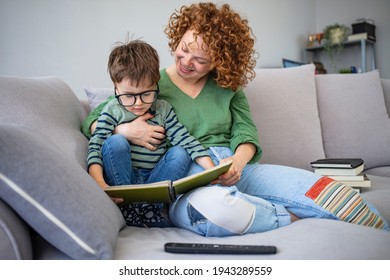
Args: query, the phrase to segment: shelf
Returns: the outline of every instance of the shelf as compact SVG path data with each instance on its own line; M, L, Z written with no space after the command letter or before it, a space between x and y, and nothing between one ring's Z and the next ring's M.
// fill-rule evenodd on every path
M345 48L346 47L359 45L360 44L361 46L362 42L367 45L373 45L376 43L374 42L369 40L363 39L362 40L350 41L344 43ZM323 50L324 47L322 46L316 46L312 47L306 48L306 51L314 51Z
M361 66L362 72L367 72L366 59L366 52L367 46L371 46L373 51L372 66L372 70L376 69L375 56L375 42L370 40L364 39L359 40L346 42L345 41L344 46L345 48L353 46L359 46L360 44L361 54ZM310 47L306 48L306 51L311 52L323 51L325 47L321 46L313 46L315 47Z

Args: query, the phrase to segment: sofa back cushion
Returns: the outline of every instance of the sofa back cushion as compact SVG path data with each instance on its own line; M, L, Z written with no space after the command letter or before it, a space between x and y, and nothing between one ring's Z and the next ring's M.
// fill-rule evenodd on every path
M317 159L324 157L324 152L317 103L315 83L314 77L315 69L314 65L311 64L292 68L268 69L256 69L256 78L247 86L245 90L251 109L253 117L259 131L260 141L263 151L263 156L260 162L264 163L281 164L311 170L310 162Z
M56 145L59 150L75 159L79 164L86 168L86 157L88 141L80 132L81 122L85 117L86 113L79 100L67 84L58 78L52 77L31 78L19 77L0 77L0 94L1 98L0 107L0 123L7 124L13 124L32 129L37 133L43 135L52 141Z
M385 103L388 115L390 119L390 79L381 79L381 83L384 95Z
M320 116L324 141L324 146L326 157L359 157L363 159L367 168L371 168L381 166L390 166L390 120L386 108L379 72L377 70L360 74L342 74L320 75L316 77L316 82Z

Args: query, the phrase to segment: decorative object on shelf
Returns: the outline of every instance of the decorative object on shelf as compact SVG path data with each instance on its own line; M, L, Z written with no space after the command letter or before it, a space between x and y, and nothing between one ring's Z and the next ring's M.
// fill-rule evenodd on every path
M353 71L349 68L343 68L339 70L339 73L342 74L351 74L352 72Z
M310 34L308 38L307 46L308 48L313 47L315 46L315 42L316 38L315 34Z
M309 35L308 42L307 46L308 48L313 47L321 46L324 34L322 31L321 33L311 34Z
M331 62L334 67L335 67L335 62L341 53L344 47L344 43L345 43L349 34L350 28L345 25L336 23L332 25L330 25L325 27L323 31L324 35L324 41L323 46L324 48L327 52L329 56Z
M315 74L326 74L327 72L327 70L326 70L321 62L313 62L313 63L315 66Z
M356 66L350 66L350 68L343 68L339 70L339 73L342 74L352 74L361 73L361 69L360 68L358 69L357 70Z
M357 19L355 23L353 24L352 25L352 36L354 36L358 39L366 39L375 42L376 40L375 29L376 27L373 20L369 19L361 18L363 19ZM359 35L362 36L366 36L363 38L359 37Z

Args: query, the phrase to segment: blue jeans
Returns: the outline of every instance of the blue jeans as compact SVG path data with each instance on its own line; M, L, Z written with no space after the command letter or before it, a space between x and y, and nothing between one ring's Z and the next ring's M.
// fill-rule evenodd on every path
M210 186L197 189L183 195L170 206L170 219L178 227L184 228L205 236L224 236L267 231L291 224L290 212L301 218L322 218L340 220L337 216L314 202L315 201L304 194L322 177L312 172L300 169L284 166L253 163L246 166L243 171L240 181L234 187ZM231 149L223 147L210 147L209 153L216 165L221 159L232 156ZM202 168L193 163L189 172L191 174L199 172ZM371 206L369 207L374 213L379 214L375 208ZM388 229L387 224L384 229Z
M111 135L104 143L102 149L104 176L109 185L117 185L136 184L151 183L166 180L176 180L185 177L191 165L192 161L185 149L179 146L175 146L169 149L159 161L153 169L149 169L133 168L133 164L131 160L131 144L121 135Z
M133 168L133 164L131 160L131 144L121 135L117 134L109 137L104 143L102 149L104 175L106 182L110 185L119 185L136 184L151 183L166 180L176 180L182 178L187 174L192 162L191 158L188 154L185 149L179 146L174 146L167 151L152 170L148 169ZM145 204L121 205L120 208L127 221L127 225L133 225L153 227L161 227L172 226L169 220L164 219L159 216L165 205L161 204ZM133 215L130 220L129 215Z

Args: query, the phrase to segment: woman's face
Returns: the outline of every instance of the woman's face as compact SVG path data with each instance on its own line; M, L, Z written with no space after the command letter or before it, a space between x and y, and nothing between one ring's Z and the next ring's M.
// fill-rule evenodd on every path
M193 30L188 30L183 36L175 52L176 72L177 70L178 75L184 79L199 79L203 77L209 73L212 69L211 68L210 56L207 52L207 46L203 42L202 36L198 35L197 39L198 40L194 41Z

